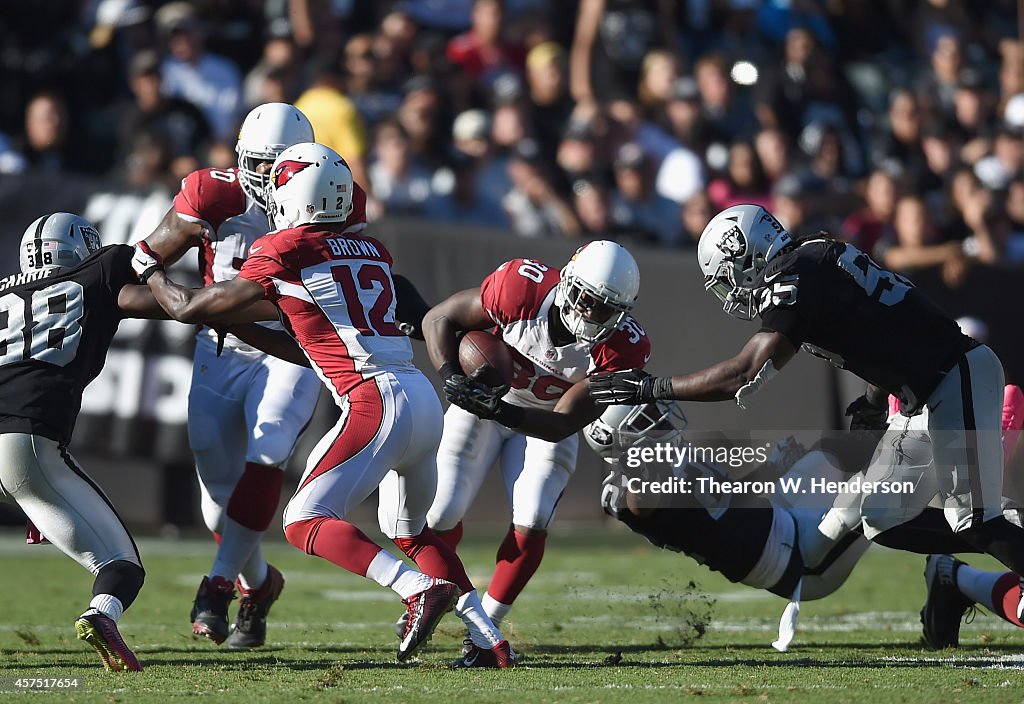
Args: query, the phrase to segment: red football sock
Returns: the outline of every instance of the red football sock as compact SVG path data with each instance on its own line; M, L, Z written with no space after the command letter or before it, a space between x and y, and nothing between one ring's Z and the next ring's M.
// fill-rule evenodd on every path
M463 593L473 590L473 587L456 552L427 527L419 535L412 537L394 538L393 542L409 557L415 561L421 572L429 576L444 579L457 584Z
M434 534L443 542L450 547L452 551L457 551L457 547L463 536L463 522L459 521L453 528L447 531L434 531Z
M497 553L497 562L493 577L486 592L490 597L503 604L512 604L538 569L543 557L547 533L526 535L517 531L511 526Z
M291 523L285 529L286 537L291 544L309 554L321 557L349 571L362 576L366 576L367 569L381 549L360 530L353 525L342 520L325 517L319 517Z
M284 475L283 471L275 467L247 462L244 473L234 488L227 507L227 516L248 529L261 532L267 530L272 520L278 505Z
M1000 577L993 587L992 598L995 614L1018 627L1024 628L1024 624L1017 616L1017 610L1021 595L1019 576L1012 572L1007 572Z

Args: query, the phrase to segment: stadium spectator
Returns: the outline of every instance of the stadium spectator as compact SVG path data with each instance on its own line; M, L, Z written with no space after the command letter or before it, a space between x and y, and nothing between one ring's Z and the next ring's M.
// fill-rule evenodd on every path
M537 139L543 152L554 157L565 126L572 112L573 105L569 97L564 50L557 42L549 41L533 47L526 56L526 70L527 96Z
M290 103L298 94L300 65L295 44L289 34L271 35L264 44L260 61L246 74L243 85L244 102L247 109L270 102L281 102Z
M156 24L167 42L169 53L162 66L163 91L170 97L183 98L202 110L216 139L230 143L235 138L243 107L241 77L237 67L227 58L207 52L204 45L203 28L193 6L186 2L172 2L160 7L155 16Z
M728 144L738 139L751 138L758 128L758 123L745 96L739 94L729 75L729 68L725 57L719 54L712 54L703 57L695 64L694 75L701 98L701 109L703 118L708 130L710 140Z
M725 173L710 182L707 189L708 196L716 212L736 204L749 203L760 205L770 210L772 205L770 190L770 184L756 151L751 143L746 141L736 141L729 148L729 155Z
M121 112L120 141L122 147L134 151L138 138L146 134L166 143L168 149L170 176L173 181L178 181L199 166L196 156L211 135L209 126L202 112L193 104L184 100L167 96L161 88L160 57L154 50L144 50L134 56L129 65L129 83L135 102Z
M676 24L674 3L669 0L581 0L570 56L570 78L572 95L579 103L602 102L620 98L635 99L643 60L651 50L660 46L671 49L678 54L678 40L674 32Z
M905 195L898 200L894 212L894 236L892 240L882 239L875 248L874 255L884 268L902 272L911 272L916 269L938 266L942 266L943 278L947 285L955 287L961 283L966 271L966 262L961 243L956 241L942 242L923 198L916 195Z
M483 162L461 155L453 158L451 167L443 167L434 174L431 185L432 194L426 205L425 216L443 222L461 225L509 229L510 223L500 203L500 197L494 197L482 188L483 179L478 176L478 172L487 169Z
M345 84L345 94L355 105L360 116L367 125L372 128L379 122L393 115L398 109L401 103L401 96L398 86L387 85L378 74L378 64L374 52L374 41L371 35L365 33L354 36L346 43L344 54Z
M397 114L397 118L409 137L412 151L428 164L435 165L443 163L447 150L448 141L445 132L447 125L443 120L444 108L440 91L436 82L427 76L414 76L404 83L402 87L403 98Z
M502 28L503 10L503 0L474 0L471 12L471 26L468 32L455 37L447 45L446 54L450 62L459 68L483 90L500 74L510 70L521 73L524 65L525 55L523 48L504 37Z
M666 103L672 98L675 84L680 75L679 59L675 53L665 49L655 49L648 53L644 58L641 69L637 95L640 103L649 119L655 119L662 111Z
M371 186L375 197L382 205L385 213L400 214L417 214L422 212L431 194L431 173L410 151L408 138L402 127L396 120L390 119L379 124L376 130L373 153L368 171Z
M516 233L526 237L550 237L561 235L568 237L577 237L581 232L581 226L572 208L558 193L541 158L535 140L526 139L520 142L512 152L508 164L508 173L514 186L502 199L502 205Z
M790 143L785 134L777 128L763 128L754 137L754 148L766 178L773 184L781 177L793 168Z
M365 165L366 154L368 147L365 127L354 104L345 94L344 78L333 60L323 60L317 67L311 85L295 100L295 107L307 116L313 127L317 142L331 148L343 156L351 169L356 182L369 188Z
M886 236L892 238L892 227L896 198L896 186L891 174L880 169L874 171L869 175L864 191L864 207L848 216L842 223L841 232L844 239L863 252L869 253L873 252L878 241Z
M659 123L663 125L680 145L703 155L710 141L710 129L701 110L701 97L695 80L690 76L681 76L674 81L671 92L664 106Z
M679 245L689 248L695 247L704 229L715 213L705 192L698 192L685 202L680 210L682 229L682 237Z
M642 240L665 246L677 246L680 235L677 218L678 204L657 194L654 187L650 160L637 143L629 142L618 148L613 161L614 176L616 188L611 195L611 217L618 229Z
M77 169L74 160L77 153L69 142L70 118L66 100L60 93L46 90L38 93L28 102L24 116L24 131L19 150L29 169L55 174L68 170L73 171Z
M915 87L920 104L928 119L935 122L952 122L955 112L954 98L960 73L964 67L962 42L958 32L952 26L944 26L929 41L929 65L918 78Z

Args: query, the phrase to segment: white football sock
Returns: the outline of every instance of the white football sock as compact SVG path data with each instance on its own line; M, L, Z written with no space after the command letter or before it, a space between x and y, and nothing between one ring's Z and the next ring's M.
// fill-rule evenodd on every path
M962 564L955 572L955 584L961 593L972 600L990 610L995 610L992 598L992 592L995 584L1006 572L989 572L976 569L966 564Z
M233 582L241 571L261 539L263 532L250 529L225 516L223 531L215 560L209 574L210 578L219 576L229 581Z
M268 565L263 555L260 543L257 543L238 576L243 588L249 590L259 589L266 581L268 574Z
M119 620L124 610L122 602L115 596L108 594L100 594L93 597L90 603L90 608L95 610L101 613L117 623Z
M393 589L402 599L406 599L427 589L433 585L433 579L409 567L386 551L381 549L367 568L366 577L375 581L381 585Z
M513 606L512 604L505 604L496 600L487 593L485 593L481 600L482 606L489 618L493 621L496 626L499 626Z
M474 589L462 595L457 601L454 608L455 613L461 618L469 630L471 640L478 647L489 649L504 639L498 628L492 621L483 606L476 590Z

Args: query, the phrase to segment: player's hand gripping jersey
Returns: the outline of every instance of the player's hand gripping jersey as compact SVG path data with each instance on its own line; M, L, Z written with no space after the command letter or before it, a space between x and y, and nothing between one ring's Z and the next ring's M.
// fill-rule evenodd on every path
M577 342L556 348L550 334L550 315L555 299L555 288L559 281L559 270L530 259L513 259L503 264L483 281L481 288L481 305L497 326L495 331L509 347L513 358L515 374L505 401L520 406L551 409L568 389L591 374L643 367L650 358L651 346L646 333L631 316L608 337L596 343Z

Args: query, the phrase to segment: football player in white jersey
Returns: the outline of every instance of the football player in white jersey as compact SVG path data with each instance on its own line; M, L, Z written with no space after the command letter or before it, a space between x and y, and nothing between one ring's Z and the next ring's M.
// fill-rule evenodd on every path
M426 527L426 515L436 487L436 451L442 425L441 407L429 381L413 366L411 344L395 320L399 295L391 272L392 256L378 240L345 228L352 211L353 180L348 166L336 152L320 144L298 144L282 152L272 167L267 193L274 225L280 228L253 243L237 277L195 291L168 281L157 258L143 242L136 250L136 268L167 312L179 321L190 322L239 311L265 298L272 302L311 365L343 411L340 420L311 453L300 485L285 511L285 535L294 546L394 590L404 601L409 620L398 650L398 660L405 660L430 636L439 619L452 606L470 630L473 653L458 666L510 667L516 656L484 611L457 555ZM349 512L379 488L379 528L424 571L413 570L381 548L346 519Z
M205 523L219 544L213 564L199 587L191 615L193 632L233 648L255 648L265 643L267 615L285 585L281 573L264 559L259 543L278 507L285 465L314 411L321 386L313 371L267 355L234 337L204 326L197 334L188 413L188 429L201 489L201 506ZM271 229L263 196L269 168L279 154L294 143L313 141L313 128L302 113L289 104L268 103L251 110L242 125L237 143L238 169L200 169L186 176L170 210L156 230L145 241L170 264L192 246L198 247L199 269L206 286L236 277L254 241ZM233 626L229 632L228 611L237 584L242 596ZM366 226L361 207L349 224L356 231Z
M640 276L635 260L625 248L612 241L594 241L580 248L562 270L531 259L506 261L477 287L458 292L429 311L422 324L430 358L442 376L451 405L445 415L444 431L438 454L438 492L428 515L428 525L454 549L462 537L462 520L491 466L499 459L511 507L511 525L497 553L496 568L482 601L489 616L499 625L540 564L556 506L575 467L578 447L577 432L600 415L601 409L589 399L587 378L590 374L645 365L650 356L650 342L640 325L629 315L639 293ZM464 331L492 329L510 349L516 370L510 386L492 390L463 375L458 360L459 335Z

